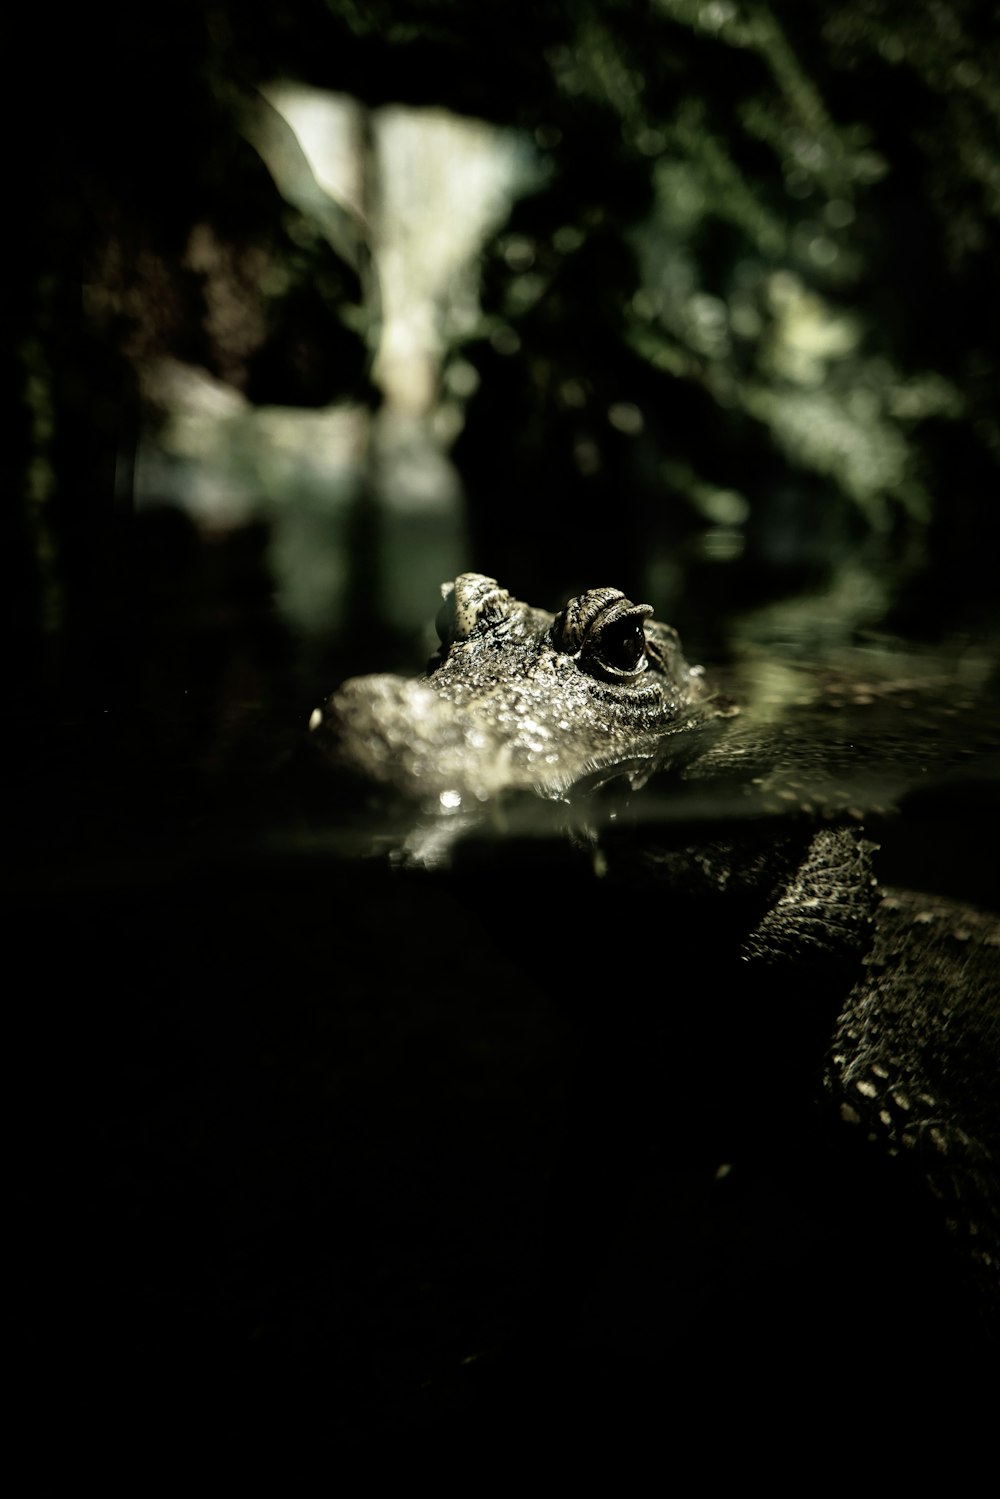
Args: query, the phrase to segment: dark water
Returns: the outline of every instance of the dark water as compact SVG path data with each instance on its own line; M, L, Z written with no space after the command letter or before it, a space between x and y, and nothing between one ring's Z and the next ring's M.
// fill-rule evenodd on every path
M603 875L651 840L778 835L789 825L836 815L861 822L880 844L879 879L1000 909L997 864L1000 708L991 653L966 639L930 651L874 641L806 660L795 644L746 650L724 677L742 711L685 779L657 777L639 792L562 805L522 798L467 825L333 800L302 764L284 703L222 704L238 724L221 763L149 741L127 724L65 726L27 769L7 892L13 930L7 1045L11 1200L8 1350L21 1387L60 1393L88 1443L148 1459L169 1432L181 1449L207 1433L242 1464L293 1446L480 1462L483 1449L586 1451L593 1440L698 1451L718 1426L763 1441L776 1407L817 1430L872 1339L961 1375L985 1332L920 1204L885 1201L882 1180L809 1133L819 1060L767 1016L748 1022L713 984L711 917L679 928L663 898ZM896 1421L915 1417L902 1383L890 1401Z
M617 822L641 846L645 831L682 825L692 836L710 838L717 827L743 823L779 827L791 820L849 820L867 829L882 844L879 870L886 881L999 908L1000 889L991 835L1000 831L1000 652L993 644L959 635L929 647L871 633L859 643L818 646L807 622L780 637L744 641L729 660L708 668L727 714L697 731L698 747L682 770L641 776L642 786L632 791L624 776L591 795L586 784L558 803L524 795L469 813L467 804L454 815L397 801L320 805L310 822L271 827L275 848L348 859L378 854L426 868L447 868L453 850L472 841L485 848L521 841L559 845L568 835L599 840Z

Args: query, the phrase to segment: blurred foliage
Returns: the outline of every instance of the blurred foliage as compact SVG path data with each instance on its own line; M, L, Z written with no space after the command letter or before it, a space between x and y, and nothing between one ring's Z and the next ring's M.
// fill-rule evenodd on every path
M997 47L995 35L975 31L975 7L866 5L805 7L662 2L651 8L611 4L582 11L572 42L549 50L554 86L540 138L557 167L543 197L517 210L513 235L496 247L493 306L516 336L519 447L501 480L490 458L477 478L516 493L525 527L551 487L562 495L561 517L549 511L547 566L555 568L568 513L583 518L586 533L601 527L615 564L634 576L654 546L675 557L684 517L706 526L710 550L732 563L730 585L768 588L820 578L865 534L884 539L879 560L908 563L914 588L928 567L940 574L943 614L961 598L991 596L988 574L976 575L978 546L995 557L998 435L993 403L998 331L990 284L996 232ZM499 429L493 380L479 386ZM514 471L542 476L529 497Z
M992 9L960 0L855 0L806 6L714 0L547 0L531 6L449 0L288 0L266 10L184 0L172 6L87 8L52 29L28 15L17 43L33 97L30 123L9 144L8 200L14 215L8 401L12 480L3 533L12 664L27 680L55 652L71 677L121 674L131 648L120 627L134 585L128 464L145 411L136 367L156 354L189 361L259 402L317 407L343 398L373 404L362 270L277 190L240 124L254 86L288 78L378 104L432 105L531 134L542 172L490 245L483 270L482 327L449 349L443 384L464 418L452 455L465 485L470 561L543 604L602 578L645 593L682 619L829 581L858 552L891 580L883 599L896 624L930 632L992 616L1000 523L996 502L1000 433L995 400L1000 344L995 278L1000 200L1000 38ZM356 526L358 586L372 574L372 526Z

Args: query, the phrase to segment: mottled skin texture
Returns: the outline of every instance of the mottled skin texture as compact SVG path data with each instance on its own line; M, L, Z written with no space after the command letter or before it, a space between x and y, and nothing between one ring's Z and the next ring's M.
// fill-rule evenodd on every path
M769 1047L828 1110L835 1128L862 1142L929 1202L953 1238L985 1308L1000 1309L1000 919L947 900L878 889L872 870L872 847L858 827L793 821L788 832L677 847L648 832L639 851L601 838L606 888L635 886L639 901L658 891L663 922L672 914L680 931L711 931L714 981L732 993L744 988L753 1018L746 1032L747 1066L765 1066ZM574 795L619 775L638 788L654 769L684 767L731 711L684 659L676 633L612 589L592 589L554 616L511 599L492 579L469 573L443 588L439 652L422 678L371 677L349 681L313 717L313 736L336 765L418 801L448 809L515 789L532 789L547 797Z
M648 620L649 606L634 605L615 589L594 589L571 602L556 616L514 600L491 579L466 573L442 589L444 601L437 623L442 647L421 679L375 676L348 681L313 718L313 731L335 763L418 799L482 800L508 789L531 788L551 796L607 771L640 780L675 753L690 754L692 747L685 732L719 714L701 673L685 662L675 630Z
M873 941L864 961L864 976L851 988L838 1019L826 1081L827 1091L848 1127L862 1131L878 1150L917 1169L977 1281L991 1317L1000 1319L1000 919L962 904L903 890L887 890L879 903Z
M1000 918L963 903L878 884L872 873L876 849L857 827L827 827L759 846L721 845L645 855L646 874L665 885L676 900L712 899L728 905L717 923L716 940L721 948L728 932L745 970L747 1004L757 1012L744 1039L748 1067L760 1066L762 1087L771 1061L787 1087L789 1070L803 1073L829 1116L829 1125L885 1175L887 1189L926 1200L926 1217L950 1237L985 1323L1000 1338ZM742 981L736 973L722 985L736 989Z

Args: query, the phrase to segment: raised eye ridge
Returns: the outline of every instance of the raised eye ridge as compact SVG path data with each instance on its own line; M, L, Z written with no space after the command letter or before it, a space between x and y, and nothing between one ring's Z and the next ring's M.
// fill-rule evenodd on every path
M466 640L477 630L491 629L510 615L510 596L508 590L500 588L497 580L477 573L462 573L452 582L442 584L441 591L443 601L436 619L436 629L443 647Z
M653 612L650 605L632 603L619 589L605 588L591 590L567 603L554 621L552 633L553 644L557 650L579 657L581 666L592 674L610 681L628 682L634 680L646 668L644 622Z

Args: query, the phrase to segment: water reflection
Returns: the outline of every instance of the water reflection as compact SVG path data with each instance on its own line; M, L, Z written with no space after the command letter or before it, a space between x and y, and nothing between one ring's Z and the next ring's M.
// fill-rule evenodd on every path
M925 648L869 630L852 642L844 599L782 606L748 617L731 641L727 660L708 665L705 678L723 712L680 733L661 768L636 775L636 757L624 753L597 776L587 772L537 796L496 781L489 795L448 804L420 795L366 796L363 818L357 798L347 823L319 821L309 834L311 846L356 853L366 820L371 850L395 849L404 862L446 868L458 845L471 838L487 858L490 846L508 840L577 840L595 848L607 834L633 854L676 828L687 836L712 839L716 826L768 826L778 836L783 825L843 821L876 828L891 848L909 846L914 821L936 845L941 892L965 891L990 905L1000 899L987 840L979 836L980 818L996 819L1000 764L1000 679L994 643L962 636ZM930 841L914 881L933 881ZM572 746L575 725L565 723L565 737ZM893 878L906 880L906 871L893 864ZM857 595L855 612L864 613L864 594Z
M542 179L537 155L521 134L439 110L393 106L369 110L353 99L298 85L276 84L244 107L245 130L285 198L361 278L362 300L352 317L367 345L376 397L370 404L340 402L317 411L253 404L236 388L174 359L144 366L143 397L161 420L143 436L136 465L136 503L176 503L211 532L266 518L274 530L271 558L281 614L298 633L314 638L339 631L356 578L355 516L362 502L372 507L377 559L372 606L390 627L412 632L440 570L460 571L465 547L462 483L448 452L462 428L464 407L479 382L473 366L448 356L482 326L479 290L481 246L507 215L513 199Z

